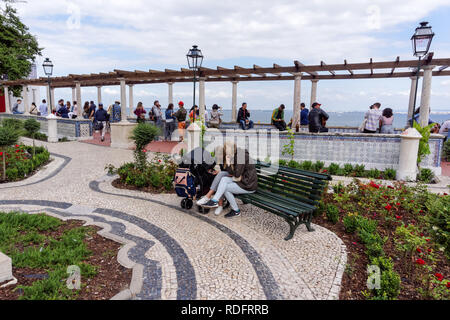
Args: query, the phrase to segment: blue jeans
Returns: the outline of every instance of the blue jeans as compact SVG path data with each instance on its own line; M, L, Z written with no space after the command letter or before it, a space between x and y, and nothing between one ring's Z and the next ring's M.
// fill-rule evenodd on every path
M13 111L13 114L23 114L23 112L17 111Z
M245 130L252 129L254 125L253 121L251 120L249 120L248 127L247 129L246 126L247 126L244 120L240 120L240 125L243 130Z
M248 191L241 188L237 183L232 180L232 176L231 178L226 176L221 179L217 189L217 191L213 199L214 201L218 202L223 194L230 204L230 206L234 211L238 211L239 209L235 199L234 194L245 194L254 193L254 191Z

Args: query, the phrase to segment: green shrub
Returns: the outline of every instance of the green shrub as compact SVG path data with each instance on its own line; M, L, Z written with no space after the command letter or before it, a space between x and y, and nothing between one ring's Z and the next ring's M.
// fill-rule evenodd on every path
M343 170L343 174L346 176L350 175L353 171L353 166L350 164L344 164Z
M444 252L448 260L450 260L450 196L431 195L431 193L425 203L425 206L428 213L425 217L429 230L428 230L432 236L434 241L438 244L444 248Z
M148 144L154 140L154 138L160 134L160 129L153 125L146 123L139 123L134 129L130 138L134 141L135 145L135 149L134 154L136 164L138 168L142 170L145 168L147 159L146 154L143 150Z
M294 160L290 160L287 165L288 167L293 168L299 168L300 166L298 162Z
M374 168L375 169L370 169L367 173L367 177L370 178L375 179L379 179L380 177L380 171L378 169Z
M335 205L329 204L327 207L326 215L328 220L334 224L336 224L339 220L339 209Z
M159 174L152 174L150 177L150 182L153 187L157 188L161 187L162 184L161 177Z
M173 177L171 176L165 176L163 180L163 185L165 189L165 190L169 191L173 189L174 188L173 185Z
M363 177L365 174L365 165L361 164L362 165L355 165L354 170L355 173L357 177Z
M444 143L443 152L443 157L446 161L450 161L450 139L446 139L448 140Z
M385 169L385 170L383 175L385 179L390 180L395 180L396 178L396 170L392 168L389 168Z
M420 168L419 172L417 176L417 180L421 182L427 183L431 183L432 180L434 176L433 170L425 168Z
M333 192L336 194L342 193L344 190L344 184L343 186L342 182L338 182L337 184L332 186Z
M333 163L331 163L328 168L328 170L327 168L329 174L332 175L336 175L338 172L340 168L339 164Z
M349 233L353 233L357 230L358 224L358 216L355 214L348 214L343 218L343 222L345 229L346 232Z
M146 175L141 174L140 175L136 175L134 182L134 184L135 186L140 188L148 186L148 182L145 176Z
M302 170L311 171L313 165L312 161L307 160L307 161L302 162L300 167Z
M316 161L313 165L313 170L316 172L318 172L324 168L324 162L320 161Z
M23 129L24 123L22 120L13 118L6 118L2 120L2 125L3 127L12 129L16 131L19 130Z
M399 274L392 270L386 270L388 271L383 271L381 274L381 290L375 290L377 291L377 295L380 296L387 297L387 299L392 300L396 299L400 291L401 280Z
M19 173L17 168L10 168L6 169L6 177L8 181L15 181L19 179Z
M282 166L287 166L287 160L281 159L279 159L279 165Z

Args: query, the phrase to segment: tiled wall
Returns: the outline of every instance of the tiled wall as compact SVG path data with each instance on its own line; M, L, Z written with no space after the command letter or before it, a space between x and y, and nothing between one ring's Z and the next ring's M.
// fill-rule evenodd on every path
M347 163L356 164L364 164L367 169L375 168L382 170L389 168L398 169L401 139L399 135L366 134L356 133L331 133L313 134L303 132L294 134L295 152L294 159L298 161L310 160L314 162L318 160L325 162L325 166L331 163L336 163L343 165ZM267 153L261 152L264 142L255 132L238 130L239 131L228 130L227 138L235 138L238 145L243 146L251 151L253 158L257 155L260 160L264 160L265 156L270 154L271 157L278 157L284 159L290 159L290 155L282 155L283 147L289 143L289 136L283 133L281 134L275 131L273 142L270 133L267 136ZM433 135L430 139L430 144L431 154L423 160L422 166L431 168L436 174L440 174L440 162L443 139L440 135ZM205 135L205 145L212 143L217 136L221 135L224 137L226 131L219 132L208 130ZM271 144L277 144L271 153ZM220 139L215 143L220 143Z
M67 119L57 118L57 130L59 138L66 137L72 140L83 138L88 138L92 136L93 130L92 121L83 119L79 120L73 119ZM15 118L25 120L32 118L37 120L41 125L40 132L47 134L48 128L47 119L43 117L31 115L22 115L4 114L0 114L0 119L5 118Z

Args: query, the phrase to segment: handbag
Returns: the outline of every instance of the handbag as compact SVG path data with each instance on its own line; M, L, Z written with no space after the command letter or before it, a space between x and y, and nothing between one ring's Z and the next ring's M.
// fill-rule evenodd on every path
M99 122L95 122L97 123L94 123L94 130L98 131L103 129L103 123Z

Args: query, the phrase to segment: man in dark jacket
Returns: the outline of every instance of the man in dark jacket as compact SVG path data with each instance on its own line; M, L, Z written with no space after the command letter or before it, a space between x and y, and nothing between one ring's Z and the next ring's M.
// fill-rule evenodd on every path
M98 108L94 115L94 126L99 126L100 129L97 130L101 130L101 141L104 141L104 139L106 128L106 123L108 120L109 116L107 112L103 108L103 104L101 103L99 103Z
M301 125L308 125L309 123L308 119L309 111L306 107L304 103L301 103L300 124Z
M244 102L238 112L237 122L240 123L241 128L244 130L252 129L254 125L253 121L248 118L250 118L250 114L248 110L247 109L247 103Z
M309 132L314 133L324 132L328 132L328 129L324 126L325 122L329 119L329 115L319 107L322 105L316 102L312 104L312 109L309 113L308 119L309 121Z

